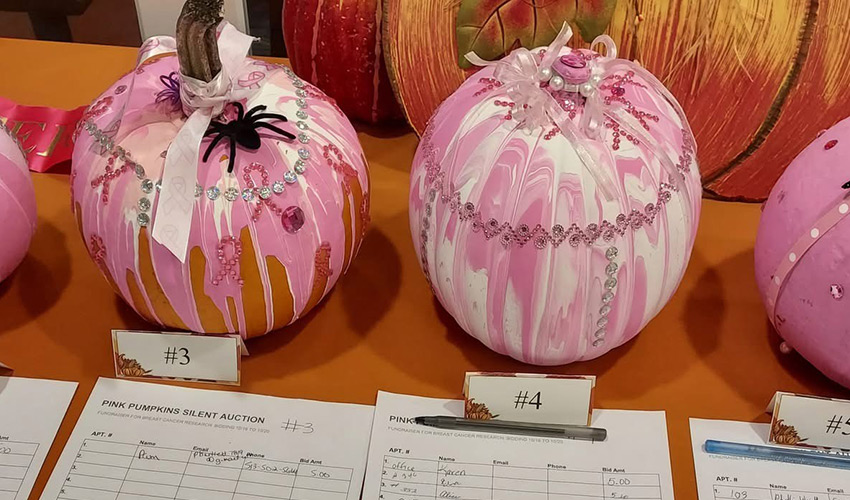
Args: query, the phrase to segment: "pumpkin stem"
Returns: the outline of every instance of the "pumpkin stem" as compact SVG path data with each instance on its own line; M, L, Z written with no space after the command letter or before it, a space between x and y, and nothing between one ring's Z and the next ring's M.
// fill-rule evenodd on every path
M221 70L216 34L216 29L223 18L221 14L224 0L187 0L177 21L176 36L178 58L182 74L207 82L211 81Z

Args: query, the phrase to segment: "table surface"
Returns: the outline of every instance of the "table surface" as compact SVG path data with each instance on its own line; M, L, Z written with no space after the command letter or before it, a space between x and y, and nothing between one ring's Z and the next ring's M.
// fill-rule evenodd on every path
M460 397L464 372L476 370L597 375L596 405L601 408L666 410L676 498L697 498L688 417L768 422L764 410L775 390L848 397L848 392L826 378L796 354L782 355L764 312L753 277L753 248L760 206L704 200L700 229L687 273L672 300L636 339L596 360L551 368L529 366L496 354L462 331L432 297L417 261L408 227L408 171L418 140L406 126L382 128L358 126L359 136L371 168L372 224L358 256L348 273L315 311L292 326L248 343L251 355L243 360L241 387L233 390L286 397L373 404L378 390L446 398ZM14 367L16 376L79 381L79 387L30 498L38 498L97 378L114 376L110 330L150 328L109 289L79 238L70 209L68 175L34 174L39 221L29 254L15 274L0 285L0 361ZM69 108L89 103L135 63L135 49L0 39L0 95L21 103Z

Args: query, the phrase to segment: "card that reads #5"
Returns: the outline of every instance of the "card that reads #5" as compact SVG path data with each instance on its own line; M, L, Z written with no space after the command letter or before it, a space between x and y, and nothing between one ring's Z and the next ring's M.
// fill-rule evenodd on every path
M576 376L532 374L496 373L468 372L464 386L464 393L466 400L465 417L473 419L495 419L512 421L580 425L589 425L592 408L592 398L596 380L595 376Z

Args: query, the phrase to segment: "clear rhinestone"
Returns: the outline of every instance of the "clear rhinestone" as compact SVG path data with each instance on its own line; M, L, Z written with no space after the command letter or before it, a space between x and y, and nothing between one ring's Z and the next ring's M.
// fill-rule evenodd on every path
M149 199L144 197L143 197L139 199L138 204L139 209L143 212L147 212L151 207L151 203Z
M272 185L272 190L277 194L281 194L284 190L285 185L282 181L276 180Z
M154 182L149 179L144 179L141 183L141 190L145 193L149 194L150 193L154 190Z
M604 344L604 340L603 338L599 338L599 339L594 340L593 345L595 347L599 347L603 345Z
M117 149L119 159L123 161L124 160L126 159L126 152L123 148L119 146Z
M238 199L240 195L238 189L234 187L228 187L224 192L224 198L228 201L234 201Z
M602 300L604 304L608 304L612 301L614 297L614 293L610 291L608 291L603 294L602 299Z
M283 177L285 182L291 184L296 182L297 180L297 176L294 172L290 171L286 171Z
M301 130L307 130L308 128L308 124L305 122L300 120L296 122L296 124L297 128Z
M137 178L142 179L146 178L145 177L145 169L140 164L136 163L134 168Z
M306 164L302 159L301 161L300 159L295 162L294 169L297 174L303 174L306 170Z
M197 198L203 195L203 188L200 184L196 184L194 194L196 198Z
M606 289L610 290L616 287L617 283L617 279L612 277L610 278L609 278L605 281L604 286Z
M292 82L295 87L299 88L303 88L305 85L304 81L299 79L297 80L295 80Z
M303 98L307 96L307 95L306 91L302 88L297 88L295 92L296 96L299 97Z
M602 338L606 335L606 331L605 328L600 328L594 333L594 337L598 339L601 338Z
M607 325L609 320L607 316L604 316L599 318L597 322L597 326L601 328L606 326Z
M305 144L309 143L310 139L308 135L304 133L299 133L297 137L298 137L299 142Z
M605 271L608 276L613 276L617 273L618 269L618 265L614 262L610 262L606 267Z
M303 109L307 107L307 104L306 99L302 98L298 98L297 100L296 98L296 104L298 107Z
M162 181L160 180L158 180L155 185L157 192L161 191L162 187Z
M618 249L615 247L611 247L607 249L606 253L606 257L608 260L612 260L616 258L618 254Z
M310 155L310 151L304 148L302 148L298 150L298 155L301 159L305 160L309 159Z
M259 195L261 199L268 199L271 195L271 188L267 186L264 186L259 189Z
M219 197L221 193L220 189L216 186L211 186L213 187L208 188L206 192L209 199L215 201Z
M299 111L296 111L296 115L299 119L304 120L308 119L308 115L305 111L301 110L297 110Z
M139 213L137 217L137 220L140 226L144 227L148 225L150 221L150 217L148 214L144 213Z
M245 201L252 201L254 198L253 190L249 188L246 188L242 190L242 199Z
M611 309L610 305L604 304L599 310L599 314L602 316L606 316L610 313Z

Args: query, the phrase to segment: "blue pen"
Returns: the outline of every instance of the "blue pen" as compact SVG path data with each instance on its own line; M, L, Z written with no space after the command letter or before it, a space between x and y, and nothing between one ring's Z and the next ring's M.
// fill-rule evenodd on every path
M795 449L737 443L713 440L706 440L704 447L706 452L716 454L774 461L804 465L850 470L850 456L833 454L824 451L800 449Z

